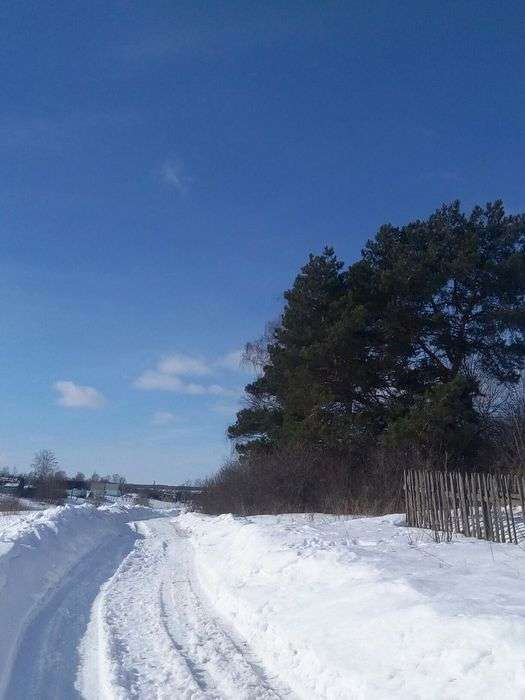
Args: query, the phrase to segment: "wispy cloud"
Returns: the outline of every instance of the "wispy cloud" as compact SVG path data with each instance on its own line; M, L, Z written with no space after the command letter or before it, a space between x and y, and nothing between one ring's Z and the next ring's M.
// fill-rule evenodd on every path
M134 382L134 387L145 390L158 390L190 395L237 396L239 391L226 388L218 383L205 383L194 381L193 379L217 374L221 370L235 371L239 369L240 352L236 351L227 354L212 362L208 362L202 359L180 354L174 354L161 358L155 369L149 369L143 372Z
M146 390L158 390L193 395L201 395L207 393L207 387L201 384L185 381L176 375L170 374L157 370L147 370L135 380L135 387Z
M59 405L69 408L87 408L94 409L102 407L106 402L105 398L99 391L92 387L78 385L71 381L60 380L54 383L54 388L59 394L57 401Z
M161 176L163 181L172 188L182 195L187 192L191 183L191 179L187 175L181 160L178 159L174 160L166 160L161 167Z
M168 374L181 375L185 376L190 375L197 375L199 376L211 374L211 370L205 361L199 358L195 358L181 354L172 354L165 357L159 362L158 367L159 371Z
M152 425L159 426L170 426L177 423L177 417L173 413L166 411L160 411L153 414L151 421Z
M236 371L244 369L242 363L243 351L239 349L228 353L219 358L215 363L217 367L227 369L232 371Z

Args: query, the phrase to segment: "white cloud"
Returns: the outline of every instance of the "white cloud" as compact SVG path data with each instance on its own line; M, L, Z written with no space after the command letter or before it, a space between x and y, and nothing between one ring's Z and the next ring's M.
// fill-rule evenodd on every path
M166 391L183 392L184 382L179 377L167 374L154 370L148 370L139 376L135 382L135 386L138 388L148 390L154 390L156 389Z
M194 375L199 376L209 374L211 371L203 361L183 355L171 355L159 361L156 369L149 369L142 373L135 381L135 388L140 389L163 391L172 391L178 394L188 394L192 396L201 396L205 394L220 394L227 390L216 384L208 385L187 381L179 376Z
M172 413L167 411L158 411L152 416L151 423L156 426L166 426L171 425L177 422L176 416Z
M225 393L225 389L221 386L217 384L213 384L208 387L208 390L210 394L219 395L221 395Z
M93 409L102 407L106 402L104 396L98 391L92 387L78 385L71 381L67 381L61 380L54 383L54 388L59 394L57 401L59 405L69 408L89 408Z
M172 354L162 359L158 364L158 370L165 374L198 376L210 374L211 370L205 362L200 359L181 354Z
M134 381L134 387L145 390L158 390L190 395L204 395L208 394L215 395L237 395L237 392L232 391L217 384L206 385L199 383L185 381L176 375L171 374L167 374L157 370L147 370Z
M216 365L218 367L226 369L233 371L238 371L243 369L242 364L243 350L239 349L228 353L223 356L217 360Z
M161 359L154 370L145 370L134 382L134 386L140 389L166 391L190 395L238 396L239 390L228 389L217 383L207 384L191 381L191 377L201 377L214 374L220 366L231 368L234 364L233 352L213 364L209 364L201 359L179 354L172 354Z
M177 159L178 160L168 160L164 162L161 168L161 175L164 182L176 190L181 195L186 193L192 180L186 175L181 161Z

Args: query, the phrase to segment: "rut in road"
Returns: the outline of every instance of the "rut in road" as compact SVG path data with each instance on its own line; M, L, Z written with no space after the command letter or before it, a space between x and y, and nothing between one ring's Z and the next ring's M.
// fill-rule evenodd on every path
M123 523L122 531L119 535L108 538L103 545L84 557L80 561L58 585L52 594L29 622L18 647L15 661L5 695L5 700L66 700L81 697L74 687L78 663L78 646L84 634L89 620L91 607L103 583L109 578L132 549L138 535Z
M188 539L169 519L158 519L136 524L142 537L111 579L104 585L94 605L90 622L81 647L81 665L77 679L77 687L88 700L138 698L145 700L176 698L199 700L271 700L293 697L289 690L267 675L247 647L224 622L220 620L198 586L193 569L193 557Z

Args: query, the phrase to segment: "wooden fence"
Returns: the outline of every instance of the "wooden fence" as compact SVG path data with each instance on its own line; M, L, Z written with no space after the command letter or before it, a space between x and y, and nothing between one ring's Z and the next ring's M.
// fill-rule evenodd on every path
M525 537L525 474L503 474L467 473L444 471L404 470L404 485L406 504L407 524L411 526L431 529L436 533L442 533L447 540L453 533L461 533L465 535L498 542L507 542L516 543Z

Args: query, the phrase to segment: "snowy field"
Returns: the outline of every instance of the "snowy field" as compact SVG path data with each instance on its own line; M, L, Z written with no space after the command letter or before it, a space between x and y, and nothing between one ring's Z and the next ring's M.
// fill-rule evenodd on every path
M402 527L403 516L357 519L314 516L207 517L171 510L115 504L105 507L69 506L0 517L0 699L61 698L123 699L128 698L239 699L462 698L525 698L525 550L520 546L492 544L458 536L452 543L434 543L427 532Z

